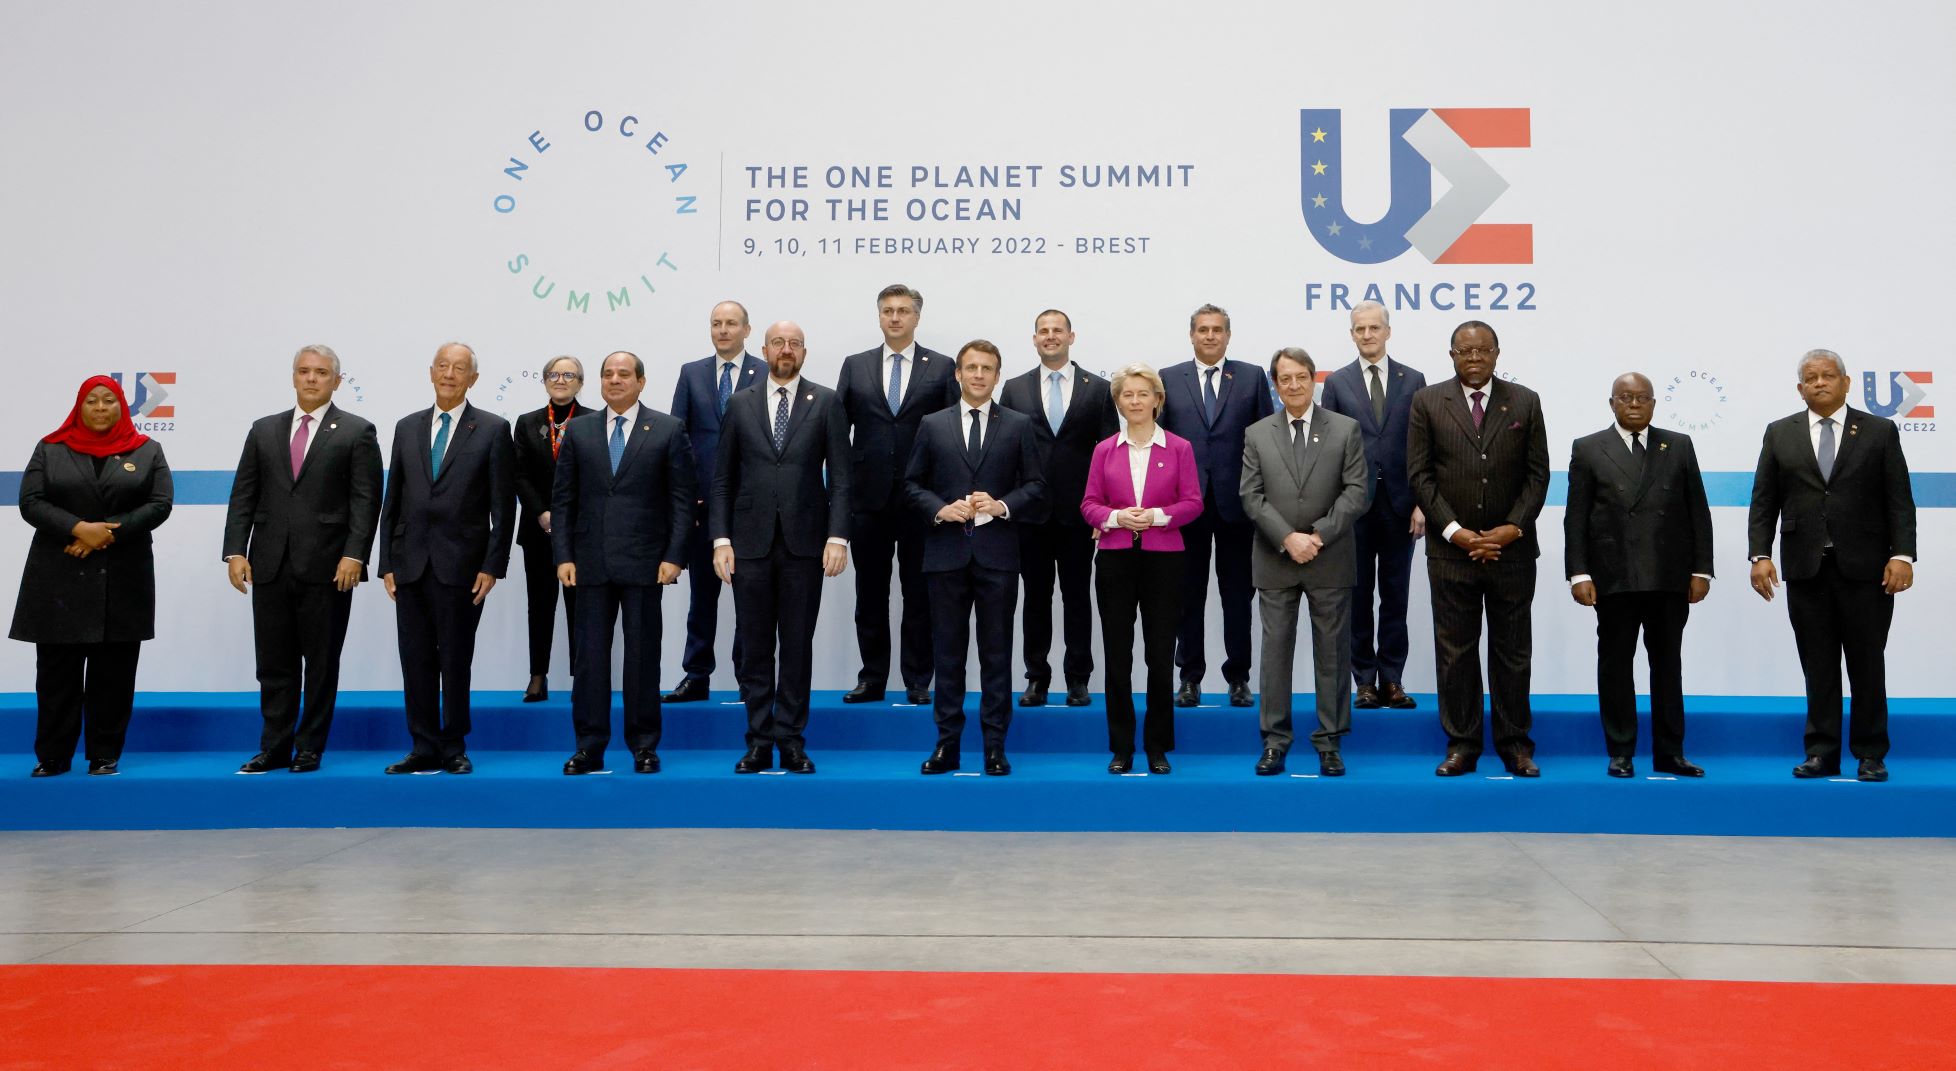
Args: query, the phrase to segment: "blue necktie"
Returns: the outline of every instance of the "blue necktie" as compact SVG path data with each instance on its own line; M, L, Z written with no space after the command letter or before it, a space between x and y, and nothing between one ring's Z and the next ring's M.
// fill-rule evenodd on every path
M431 453L431 478L438 478L443 457L448 443L451 418L449 414L444 412L439 414L440 425L433 442Z
M722 361L717 396L717 410L723 416L732 390L731 370L732 362Z
M773 438L774 447L777 453L784 449L789 412L787 387L777 387L778 401L774 419Z
M621 461L625 447L625 439L622 431L626 418L623 414L614 417L614 427L610 436L608 446L609 460L611 472L615 475Z
M1047 416L1053 432L1057 433L1063 420L1064 413L1061 388L1062 372L1053 370L1048 377L1050 383L1047 404Z
M1205 423L1213 425L1216 418L1218 403L1218 397L1215 386L1216 368L1207 369L1204 395L1205 417Z
M900 409L902 398L902 355L893 355L891 362L891 369L888 386L888 402L890 410L894 414Z
M1830 416L1819 421L1820 429L1816 453L1817 463L1824 482L1830 481L1836 453L1836 441L1833 428L1834 420Z

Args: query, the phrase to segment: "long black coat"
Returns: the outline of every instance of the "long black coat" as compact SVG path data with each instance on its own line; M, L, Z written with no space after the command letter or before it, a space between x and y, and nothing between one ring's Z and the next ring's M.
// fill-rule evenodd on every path
M34 530L10 634L13 639L37 643L71 644L143 641L154 637L155 585L151 532L171 514L173 500L172 477L160 445L152 439L129 453L110 456L97 477L92 458L61 444L38 443L20 482L19 509ZM62 549L73 542L72 528L80 521L119 522L111 545L80 560L66 555Z

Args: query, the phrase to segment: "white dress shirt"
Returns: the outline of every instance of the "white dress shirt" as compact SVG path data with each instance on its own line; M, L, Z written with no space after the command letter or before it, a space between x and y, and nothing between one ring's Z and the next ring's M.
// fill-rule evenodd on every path
M1127 433L1124 429L1121 434L1127 453L1134 499L1137 504L1142 501L1153 448L1166 446L1165 431L1157 424L1152 435L1145 443L1137 444L1127 438ZM1170 517L1158 507L1153 509L1152 526L1159 527L1169 525ZM1118 528L1118 512L1122 507L1116 507L1102 527L1109 529Z
M449 417L449 434L451 443L459 427L460 415L466 403L466 399L449 410L441 410L437 408L436 412L431 415L431 427L429 439L429 448L431 453L436 439L440 434L442 427L440 416L445 412Z
M288 441L297 436L301 417L311 416L312 420L308 428L308 436L302 452L302 461L307 456L313 443L317 438L322 425L325 410L331 403L323 403L309 414L303 407L295 406L289 430Z
M612 409L607 405L602 411L604 425L602 438L608 447L613 431L618 428L617 417L623 415L625 419L622 428L623 441L627 447L638 419L638 405L634 404L630 409L622 413Z
M886 343L882 348L881 372L882 378L880 385L882 394L887 401L887 391L893 357L902 357L902 367L899 407L911 391L917 367L916 354L917 346L914 342L900 350L892 350Z
M1041 362L1037 374L1037 401L1041 419L1046 416L1052 383L1051 376L1056 370L1060 375L1059 385L1062 416L1070 409L1072 393L1077 381L1077 366L1070 361L1060 369L1052 369Z

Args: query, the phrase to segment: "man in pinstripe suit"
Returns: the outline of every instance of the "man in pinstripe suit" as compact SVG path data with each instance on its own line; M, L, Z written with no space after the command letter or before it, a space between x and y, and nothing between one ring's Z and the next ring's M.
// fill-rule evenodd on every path
M1488 625L1494 745L1507 770L1515 776L1538 777L1530 736L1529 682L1532 634L1530 612L1539 550L1534 527L1547 493L1549 462L1539 396L1522 385L1493 378L1500 347L1492 326L1468 320L1453 331L1450 351L1457 377L1422 389L1413 397L1408 436L1408 476L1427 521L1426 544L1433 613L1441 725L1449 739L1446 757L1435 770L1440 777L1472 773L1483 748L1481 672L1478 651L1483 614Z

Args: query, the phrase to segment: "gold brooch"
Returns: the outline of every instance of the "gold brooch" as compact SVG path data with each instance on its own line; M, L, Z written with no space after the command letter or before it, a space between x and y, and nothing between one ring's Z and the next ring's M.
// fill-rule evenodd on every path
M124 462L122 466L125 471L132 472L136 472L136 467L133 462Z

